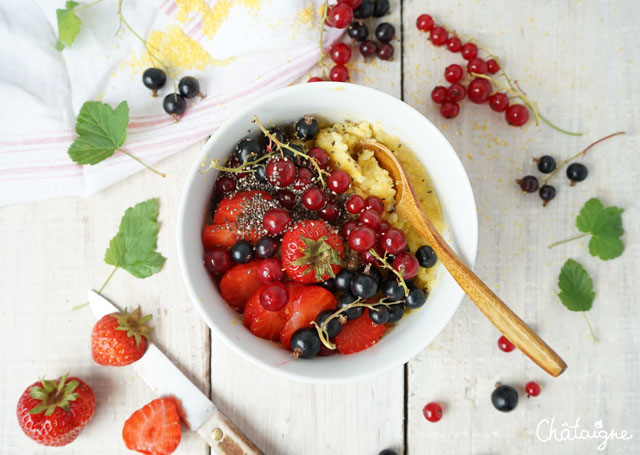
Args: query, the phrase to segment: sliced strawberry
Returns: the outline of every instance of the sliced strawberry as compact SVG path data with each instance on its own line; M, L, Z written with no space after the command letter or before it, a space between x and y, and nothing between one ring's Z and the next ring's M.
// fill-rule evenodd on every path
M167 455L175 451L181 441L181 430L178 411L175 401L170 398L160 398L153 401L133 413L125 423L122 432L123 439L127 448L144 454Z
M229 199L223 199L218 205L214 217L214 224L234 223L239 216L245 212L245 210L252 210L255 204L259 203L261 198L267 200L272 200L274 197L263 191L253 190L236 193L236 195ZM259 194L262 197L253 197Z
M236 265L226 272L223 276L220 282L220 292L223 299L231 306L238 311L242 312L246 302L261 284L258 274L258 265L259 261L252 261L248 263Z
M291 311L291 315L280 333L280 340L286 349L290 349L290 338L296 330L304 327L308 327L321 311L336 308L336 300L333 294L329 291L319 286L305 286L292 303Z
M351 354L359 352L373 346L382 336L387 328L383 325L372 322L368 315L369 310L365 308L364 314L357 319L346 323L336 337L335 341L338 351L344 354Z
M241 239L241 235L238 233L232 230L230 225L221 224L223 225L206 225L203 231L202 240L205 250L209 250L217 246L222 246L228 248L232 247L237 241Z
M303 286L299 284L290 282L286 284L289 291L289 300L286 307L281 310L276 312L267 310L260 302L260 292L269 284L264 284L256 290L245 304L243 317L245 326L255 335L262 338L273 340L278 340L281 332L287 320L290 316L293 303L299 296Z

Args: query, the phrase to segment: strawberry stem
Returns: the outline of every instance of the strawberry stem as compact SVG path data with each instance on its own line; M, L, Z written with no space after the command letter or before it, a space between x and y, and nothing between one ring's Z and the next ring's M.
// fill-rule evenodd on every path
M130 153L122 149L118 149L120 152L128 156L139 163L146 168L157 174L164 178L166 177L166 174L158 171Z

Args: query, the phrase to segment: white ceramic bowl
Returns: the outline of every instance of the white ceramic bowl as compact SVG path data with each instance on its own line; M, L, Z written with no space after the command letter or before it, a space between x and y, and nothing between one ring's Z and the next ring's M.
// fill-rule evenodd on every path
M201 232L217 171L213 170L203 175L201 165L213 158L224 158L239 139L259 129L251 121L256 114L263 124L290 123L307 114L313 114L330 121L352 120L379 123L387 132L400 138L402 142L411 148L430 174L442 207L447 230L444 235L467 263L472 265L475 260L477 243L477 219L475 202L467 175L454 150L437 128L418 112L400 100L376 90L357 85L325 82L292 86L274 92L257 100L232 117L212 135L194 164L185 184L178 212L177 240L180 264L185 282L194 303L214 334L246 359L270 371L292 379L313 383L344 383L369 378L407 362L433 340L452 317L464 294L441 265L436 283L423 307L404 318L374 346L357 354L320 357L309 360L294 360L281 345L255 337L244 327L239 316L223 301L202 264L203 251Z

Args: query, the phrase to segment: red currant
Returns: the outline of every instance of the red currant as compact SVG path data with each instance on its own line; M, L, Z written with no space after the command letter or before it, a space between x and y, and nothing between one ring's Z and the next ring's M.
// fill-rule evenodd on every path
M365 208L368 209L372 209L376 211L381 214L382 214L384 210L384 206L380 198L379 198L375 196L368 196L365 200Z
M526 392L529 397L535 397L539 395L541 391L541 389L540 385L535 382L531 381L526 384L525 389Z
M320 209L319 213L319 217L324 220L330 222L334 221L338 218L339 214L339 210L335 203L331 202L327 202L324 207Z
M462 57L466 60L470 60L475 59L478 53L478 49L476 45L472 43L466 43L462 46L461 51L461 53Z
M463 69L460 65L456 64L452 64L447 66L444 73L444 76L447 81L451 83L458 82L462 77L464 73Z
M430 39L432 43L436 46L441 46L445 44L448 38L448 33L443 27L439 26L433 26L430 32Z
M207 270L216 275L222 275L234 265L229 252L225 247L218 246L206 252L204 256L204 264Z
M443 117L447 119L451 119L456 117L459 113L460 109L458 103L450 101L447 101L440 105L440 112Z
M497 93L491 94L488 100L489 105L492 110L498 112L503 112L508 108L509 104L509 99L507 95L498 91Z
M360 195L354 195L346 202L345 206L348 212L352 214L358 214L364 210L365 206L365 201Z
M270 160L266 167L266 176L268 181L273 185L277 187L286 187L294 181L296 176L296 166L291 160L284 158L275 158Z
M375 230L378 228L382 220L381 218L381 214L375 210L371 209L366 209L359 215L359 222L364 225L369 226Z
M281 262L278 258L268 258L259 262L258 267L258 276L261 282L267 283L274 281L282 281L284 274Z
M439 403L431 402L426 405L423 409L423 414L426 419L431 422L435 422L439 421L442 417L443 413L443 409Z
M449 51L454 53L459 52L462 46L462 42L461 42L460 38L454 36L454 37L448 39L446 44L447 48Z
M497 73L500 69L500 66L498 62L494 59L490 59L486 62L487 64L487 69L488 73L493 74Z
M360 258L366 263L374 265L379 267L383 264L368 250L367 251L359 253ZM377 255L383 258L384 254L384 251L380 245L376 243L373 248Z
M276 198L282 206L288 209L292 209L296 203L295 194L291 191L286 189L282 189L277 191Z
M387 43L382 43L378 49L377 50L377 56L382 60L383 60L387 61L392 59L394 54L394 48L391 44Z
M512 126L520 127L527 123L529 116L529 111L524 105L518 104L508 106L505 112L505 118L508 124Z
M485 74L487 71L487 63L482 59L477 57L468 61L467 68L467 73Z
M416 23L417 29L422 31L427 32L433 27L434 23L433 17L427 14L423 14L419 16L418 17Z
M314 187L306 190L302 195L301 199L304 206L308 209L314 211L318 210L324 206L325 202L325 196L323 192L318 188Z
M314 147L316 148L311 149L308 154L310 158L314 159L320 169L325 169L328 167L330 159L328 153L324 149L319 147Z
M348 4L344 3L339 3L330 8L327 14L327 25L340 29L346 28L351 22L353 18L353 10Z
M353 9L355 9L359 7L362 2L362 0L339 0L340 3L344 3L346 4Z
M263 289L260 294L260 304L266 309L270 311L281 311L287 304L289 296L288 288L283 283L277 282L272 282Z
M340 231L341 235L344 239L348 239L352 231L357 227L357 223L353 220L350 220L345 222L342 226Z
M406 250L407 242L404 233L400 230L396 228L388 228L381 236L381 244L383 249L388 253L394 255L398 254Z
M514 351L515 347L505 336L501 336L498 340L498 348L504 352L509 352Z
M487 101L490 95L492 89L491 85L489 81L483 78L476 77L470 82L467 90L467 94L470 101L477 104L481 104Z
M364 40L360 43L359 48L360 52L363 57L370 57L376 54L377 50L377 45L374 41L370 40Z
M431 93L431 97L434 102L438 104L440 104L446 101L447 95L447 90L445 87L441 86L436 86Z
M330 77L331 81L338 82L345 82L349 80L349 72L347 68L343 65L335 65L330 71Z
M396 257L393 262L393 268L400 272L405 280L409 280L415 277L419 270L419 264L417 258L412 254L408 252L400 252Z
M341 64L343 65L349 61L351 57L351 47L344 43L340 42L330 46L329 51L330 58L337 64Z
M371 227L367 226L358 226L353 229L349 235L348 240L349 246L355 251L361 253L369 250L375 245L377 240L375 231Z
M271 209L266 212L263 218L263 223L265 228L269 234L274 235L281 235L288 226L291 220L289 215L287 211L280 209Z
M330 174L327 179L327 184L330 189L334 192L339 194L346 192L350 188L351 184L351 178L347 172L339 169L334 169Z
M310 169L306 167L299 167L297 171L297 176L295 181L293 185L294 189L299 190L303 189L312 182L314 175Z
M216 193L221 194L228 193L234 191L236 187L236 183L234 179L228 176L222 176L217 179L215 186Z
M458 102L465 98L466 93L466 89L460 84L456 82L451 84L447 91L447 101Z
M383 220L380 224L377 229L377 231L379 234L383 234L385 232L391 227L388 221Z
M324 79L316 76L317 77L313 77L309 78L307 82L310 83L315 82L319 82L324 81Z

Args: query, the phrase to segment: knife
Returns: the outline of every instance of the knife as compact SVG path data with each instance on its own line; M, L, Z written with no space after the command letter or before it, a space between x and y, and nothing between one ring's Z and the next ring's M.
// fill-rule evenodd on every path
M216 455L264 455L199 389L153 344L149 341L147 349L142 358L132 364L133 368L157 396L172 396L180 403L182 412L181 417L189 429L197 432L209 445ZM88 291L88 299L92 310L97 319L109 314L122 312L101 294L94 291Z

